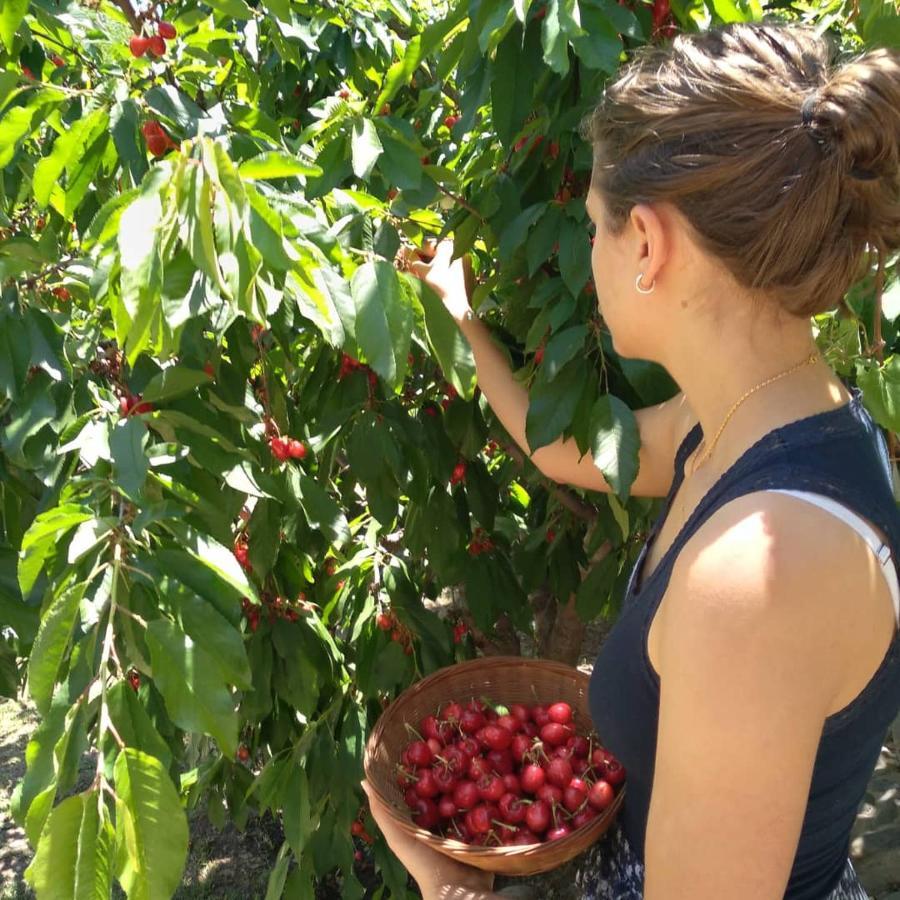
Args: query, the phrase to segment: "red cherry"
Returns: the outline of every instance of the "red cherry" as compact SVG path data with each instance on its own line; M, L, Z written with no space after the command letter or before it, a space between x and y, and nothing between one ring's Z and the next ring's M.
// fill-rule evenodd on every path
M350 831L353 835L357 836L361 835L365 828L362 822L358 821L354 821L351 825Z
M523 733L514 735L510 749L514 761L521 764L524 759L525 755L530 749L532 745L532 739Z
M540 729L550 721L548 712L546 707L541 705L537 705L532 708L531 714L532 719L538 727Z
M307 454L307 447L303 442L295 439L290 439L288 443L288 450L289 454L292 458L303 459Z
M521 794L521 785L518 776L513 773L509 773L502 776L502 781L507 792L515 793L517 796Z
M432 770L426 768L418 771L418 778L415 786L415 790L419 797L427 798L431 798L440 793L439 787L435 780Z
M132 55L136 58L144 56L148 49L150 42L149 38L138 35L133 35L130 39L129 44L129 48Z
M458 703L454 701L444 705L440 711L439 717L444 720L458 722L461 718L463 711L463 707Z
M419 799L421 799L415 791L414 787L408 787L404 793L404 801L409 808L415 809Z
M491 824L491 817L490 812L487 806L483 804L472 808L466 815L467 824L471 830L476 834L485 834L490 830Z
M604 780L597 780L591 787L588 792L588 803L596 810L601 811L605 809L612 803L615 796L614 787Z
M534 357L534 361L536 365L540 365L542 362L544 354L544 347L539 347L535 352Z
M57 67L61 67L65 66L65 61L57 54L51 55L51 62Z
M580 758L586 759L590 748L589 742L587 738L580 735L575 735L571 740L571 744L573 756Z
M466 734L474 734L485 726L485 718L483 714L476 710L466 709L460 718L460 730Z
M523 790L534 795L546 781L546 773L543 768L535 764L529 764L525 766L520 774L520 779Z
M518 795L513 792L507 792L502 796L498 802L501 818L508 823L513 824L518 824L524 820L526 811L526 806Z
M587 805L573 817L572 822L573 827L577 829L587 824L598 817L599 815L598 811L589 805Z
M478 781L476 786L480 797L484 800L496 802L506 793L502 779L492 773L484 776Z
M541 728L540 735L543 742L554 747L564 744L568 737L565 726L556 722L549 722Z
M491 768L487 761L482 757L476 756L468 763L467 770L467 774L470 779L477 782L481 777L491 772Z
M158 26L158 35L164 39L169 40L175 39L177 35L177 31L174 25L168 22L161 21Z
M562 802L563 796L563 792L561 788L549 783L545 783L535 794L536 798L542 800L547 803L552 807L559 806Z
M477 741L471 737L464 737L457 742L456 747L470 760L479 754L480 748Z
M492 750L504 750L510 747L514 735L507 729L497 724L492 723L484 726L484 739L488 747Z
M454 115L447 115L443 121L445 126L452 129L460 120L460 116Z
M345 88L339 91L338 96L342 99L347 100L350 96L350 91Z
M424 767L430 765L433 758L433 754L431 749L425 741L414 741L407 749L408 756L411 763L418 767Z
M213 366L211 362L207 361L204 365L203 370L210 378L215 378L215 371Z
M550 808L543 800L537 800L528 807L525 816L525 821L529 829L536 833L542 833L546 831L549 826L551 817Z
M241 744L238 748L237 753L238 759L243 762L246 762L250 757L250 751L245 745Z
M433 756L435 756L441 752L443 748L443 744L439 739L433 738L427 738L425 742L431 751Z
M455 815L457 811L457 806L452 797L448 795L443 795L438 802L438 812L441 817L445 819L449 819Z
M510 715L523 724L531 720L531 713L528 707L522 704L514 703L509 706Z
M605 780L615 787L620 784L626 779L626 772L624 767L617 759L613 758L606 761L605 774Z
M562 838L567 836L571 833L571 829L566 825L560 822L560 824L546 832L546 839L548 842Z
M153 134L146 138L147 147L151 154L156 158L160 158L166 153L170 146L170 141L165 135Z
M514 764L511 752L507 749L503 750L490 750L486 757L486 761L491 769L501 775L505 775L513 772Z
M479 793L478 788L475 782L470 780L459 781L453 791L453 801L460 810L467 810L472 808L478 803L479 797Z
M452 793L459 782L457 775L448 768L439 764L433 767L434 778L442 794Z
M570 704L563 702L559 702L550 706L548 710L548 714L551 721L563 725L570 723L572 719L572 710Z
M460 462L455 465L451 475L450 482L454 485L464 482L466 474L466 465L464 462Z
M376 621L377 626L380 630L389 631L393 626L393 622L391 617L385 613L381 613L377 616Z
M579 778L573 778L569 785L563 791L563 806L570 812L577 812L587 799L588 789L587 784Z
M425 798L420 796L415 807L415 813L412 818L415 823L421 827L428 829L437 825L440 820L438 809L436 805L431 799Z
M567 786L573 777L573 773L571 765L567 759L554 758L546 765L546 776L548 782L562 789Z
M455 775L460 776L467 771L471 759L457 747L447 747L442 751L441 755L444 766Z
M156 57L162 57L166 52L166 46L164 38L157 34L152 36L148 40L148 50L150 54Z
M134 691L137 691L140 685L140 676L137 671L132 669L128 675L128 680L130 685Z

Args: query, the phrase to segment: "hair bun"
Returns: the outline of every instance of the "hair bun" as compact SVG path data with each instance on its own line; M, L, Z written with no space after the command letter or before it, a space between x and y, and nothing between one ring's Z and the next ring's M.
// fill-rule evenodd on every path
M896 181L900 167L900 55L883 47L861 55L837 68L829 80L818 92L820 100L815 119L831 132L847 173L860 180L874 180L885 177Z

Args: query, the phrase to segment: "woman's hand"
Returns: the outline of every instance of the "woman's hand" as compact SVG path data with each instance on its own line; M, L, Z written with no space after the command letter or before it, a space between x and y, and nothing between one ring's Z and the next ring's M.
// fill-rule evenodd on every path
M370 811L391 849L416 881L422 892L424 900L433 900L444 897L462 897L491 891L494 879L493 874L459 863L429 847L407 834L395 824L382 803L364 780L361 784L369 799Z
M409 248L401 248L400 255L408 271L417 276L432 288L442 299L446 308L455 321L460 322L470 308L468 292L468 287L471 281L471 264L467 255L452 261L453 243L451 239L445 239L439 243L425 242L420 250Z

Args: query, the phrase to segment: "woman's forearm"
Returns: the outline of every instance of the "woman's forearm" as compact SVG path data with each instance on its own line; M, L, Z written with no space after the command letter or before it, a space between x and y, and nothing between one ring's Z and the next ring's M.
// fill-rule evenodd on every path
M515 380L503 352L494 342L486 325L476 318L462 320L459 327L470 345L475 359L478 385L485 396L492 410L513 439L531 458L533 463L540 468L543 447L532 455L526 437L526 420L529 403L529 395L527 389Z

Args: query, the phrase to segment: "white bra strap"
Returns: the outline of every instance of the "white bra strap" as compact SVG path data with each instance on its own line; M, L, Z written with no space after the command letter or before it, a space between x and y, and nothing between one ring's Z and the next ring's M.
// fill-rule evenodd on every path
M890 546L882 541L875 529L864 519L840 503L826 496L817 493L785 489L770 489L770 491L794 496L818 506L836 515L856 530L873 550L881 566L882 572L887 581L891 594L898 627L900 627L900 586L892 556Z

